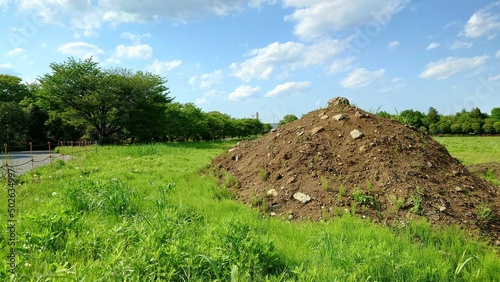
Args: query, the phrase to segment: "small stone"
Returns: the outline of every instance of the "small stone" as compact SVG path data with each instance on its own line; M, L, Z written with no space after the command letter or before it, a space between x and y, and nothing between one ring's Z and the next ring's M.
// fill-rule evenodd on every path
M440 212L444 212L447 208L444 206L440 206L439 209Z
M277 193L276 189L271 189L267 191L267 195L273 197L277 197L278 195L278 191Z
M495 243L496 246L500 246L500 240L496 240Z
M299 201L304 204L309 203L307 202L311 201L311 197L308 195L300 192L296 192L293 196L293 198Z
M271 212L270 215L271 217L275 217L277 215L276 212Z
M238 161L241 157L240 153L239 155L238 153L235 158L235 161Z
M293 176L287 180L287 184L290 184L295 182L296 181L296 177L294 176Z
M329 118L329 116L328 115L324 115L319 119L324 120Z
M457 186L453 189L457 192L462 192L465 190L461 187Z
M356 111L355 116L355 117L360 118L362 118L366 116L362 113L358 111Z
M356 129L355 129L351 131L350 134L353 139L358 139L362 137L363 137L364 134L360 131Z
M430 168L434 166L433 165L430 161L428 162L427 163L427 164Z
M232 149L228 149L227 152L232 152L237 149L235 148L230 148Z
M366 146L362 146L359 148L359 152L363 153L367 151L367 150Z
M342 120L346 118L346 116L342 114L338 114L334 116L333 119L337 121L338 121Z
M272 132L276 132L278 130L276 128L272 128L271 131Z
M304 132L302 131L298 133L298 136L300 136L304 135Z
M323 127L316 127L311 130L311 134L314 135L325 130L325 128Z
M294 215L292 214L291 213L288 217L289 220L293 220L294 219Z

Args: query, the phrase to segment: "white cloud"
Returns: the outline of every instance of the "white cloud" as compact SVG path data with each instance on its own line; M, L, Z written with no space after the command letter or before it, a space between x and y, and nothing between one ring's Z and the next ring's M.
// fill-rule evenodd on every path
M4 64L0 64L0 69L9 69L9 70L14 68L12 64L10 63L6 63Z
M80 58L85 59L92 57L98 59L98 56L104 53L104 51L95 45L79 41L81 42L70 42L63 45L58 48L57 51L63 54Z
M448 78L460 72L471 69L474 69L484 64L488 56L478 56L470 58L466 58L448 57L448 58L427 64L426 69L418 77L425 78L434 78L440 80Z
M246 55L252 57L241 63L235 63L231 64L232 75L245 81L249 81L253 79L267 80L274 71L279 68L285 71L292 71L300 67L305 67L325 65L333 58L342 52L347 45L347 41L333 40L325 40L311 45L306 45L302 43L294 42L279 43L275 42L263 48L253 50Z
M206 89L212 87L213 85L217 85L221 83L223 79L223 74L221 70L217 70L213 72L201 75L200 78L199 87L202 89Z
M341 86L345 88L358 88L367 86L371 84L377 80L383 77L385 73L384 69L373 71L368 71L363 68L356 69L341 81Z
M134 44L135 45L141 44L140 43L141 39L144 38L150 38L152 34L148 33L140 35L128 32L124 32L120 34L121 39L122 38L131 40Z
M325 68L326 72L326 73L330 75L335 74L341 71L347 70L351 68L352 64L356 59L356 57L352 56L348 57L335 60L334 62Z
M496 14L491 11L494 7L499 5L500 2L497 2L490 5L484 9L478 11L473 14L465 25L461 34L462 35L469 38L475 38L483 36L487 36L492 37L496 35L500 30L500 15Z
M162 61L155 59L153 63L147 67L147 70L153 73L160 75L164 74L178 67L182 64L182 60Z
M400 45L400 42L398 41L390 41L392 42L388 43L387 47L390 49L393 49Z
M495 76L493 76L488 78L488 81L492 82L495 81L500 80L500 74L499 74Z
M500 50L498 50L495 55L496 58L500 58Z
M303 40L312 40L326 36L333 32L348 29L365 24L377 25L381 30L387 25L393 15L402 10L410 1L408 0L382 0L376 1L354 0L317 0L313 1L307 0L283 0L284 6L295 8L294 12L285 18L287 20L297 22L294 31L297 36Z
M253 98L257 96L259 91L260 91L260 87L251 87L253 86L242 85L237 88L231 93L229 94L228 99L234 101L244 100L248 100Z
M426 50L430 50L438 48L440 45L440 43L437 43L433 42L431 43L427 46Z
M21 48L16 48L11 50L6 53L5 57L11 57L20 55L24 53L25 53L25 49Z
M153 49L147 44L140 44L136 45L128 46L122 45L118 45L116 48L114 57L119 58L145 59L148 59L152 57Z
M217 97L223 94L223 92L215 90L211 90L206 92L201 97L195 100L195 103L198 105L209 104L210 102L211 101Z
M453 43L450 47L451 50L461 49L466 48L468 49L472 47L473 45L473 43L459 40L457 40L453 42Z
M283 84L277 85L274 89L270 91L265 94L265 97L272 97L282 95L292 95L301 94L309 90L311 83L308 81L303 81L301 82L287 82Z

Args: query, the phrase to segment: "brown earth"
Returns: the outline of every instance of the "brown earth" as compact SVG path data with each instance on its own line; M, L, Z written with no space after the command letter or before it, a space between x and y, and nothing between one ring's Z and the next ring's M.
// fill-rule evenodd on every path
M457 160L451 157L445 148L430 137L415 129L406 126L394 120L384 118L350 106L347 99L338 97L330 101L327 108L317 110L309 113L298 120L275 129L257 140L242 142L211 162L216 168L227 171L237 180L233 182L239 198L244 202L260 208L263 213L291 220L302 219L319 220L331 218L347 212L384 224L404 224L412 218L426 217L432 224L447 225L454 224L471 231L491 236L493 241L500 245L500 197L498 188L473 174Z

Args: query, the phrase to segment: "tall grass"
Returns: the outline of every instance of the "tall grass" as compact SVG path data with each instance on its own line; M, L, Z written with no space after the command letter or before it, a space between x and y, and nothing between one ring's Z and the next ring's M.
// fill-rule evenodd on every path
M35 178L30 174L20 178L18 189L18 207L19 211L16 276L7 277L6 256L2 254L0 280L5 281L301 281L494 281L500 279L500 260L497 251L479 239L471 239L467 232L455 228L435 229L423 220L402 219L394 228L384 227L347 214L329 221L319 222L293 222L261 215L259 211L234 199L234 193L227 192L206 169L212 158L235 143L227 142L159 144L112 147L99 147L98 153L89 153L64 165L37 169ZM237 182L229 178L222 185L237 188ZM7 232L0 239L0 247L6 250ZM5 212L1 212L0 222L6 222ZM1 189L0 196L5 199L5 189Z

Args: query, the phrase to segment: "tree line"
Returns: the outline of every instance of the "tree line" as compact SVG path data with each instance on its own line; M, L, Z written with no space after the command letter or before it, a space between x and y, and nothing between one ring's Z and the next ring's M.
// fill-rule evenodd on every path
M51 72L39 77L34 83L23 83L21 78L0 73L0 144L24 145L30 142L40 144L47 141L68 140L97 140L101 143L206 140L240 137L263 134L271 130L271 125L252 118L235 119L228 115L217 111L204 112L193 103L183 104L175 101L166 85L167 79L151 73L120 68L103 69L90 58L82 61L71 58L62 63L54 63L50 65ZM481 112L479 108L475 108L470 111L464 110L453 115L442 115L432 106L427 113L414 110L407 110L394 114L383 111L376 112L381 116L394 119L434 135L441 134L500 134L500 107L493 108L490 114ZM294 115L286 115L278 124L282 125L299 118Z
M469 111L464 109L452 115L441 115L435 108L430 107L427 113L414 110L405 110L399 113L392 115L384 111L378 112L377 114L384 117L396 119L402 123L419 129L433 135L445 135L452 134L456 135L481 134L500 134L500 107L496 107L492 109L490 114L484 113L476 107Z
M50 65L51 72L39 77L34 83L23 83L21 78L12 75L0 74L0 144L7 143L11 145L24 145L31 141L35 144L59 140L98 140L102 143L167 141L212 140L230 137L243 137L262 134L270 130L272 126L251 118L237 119L219 112L204 112L192 103L182 104L174 101L166 84L166 78L146 72L139 71L135 72L124 68L103 69L90 58L82 61L71 58L62 63L54 63Z

